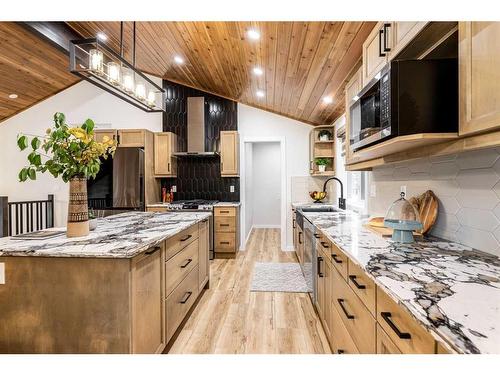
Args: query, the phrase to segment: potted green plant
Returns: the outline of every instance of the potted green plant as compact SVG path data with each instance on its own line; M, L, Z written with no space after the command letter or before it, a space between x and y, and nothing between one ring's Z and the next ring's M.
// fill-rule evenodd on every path
M324 173L326 170L326 166L330 164L330 163L329 159L323 158L316 158L315 161L315 163L318 167L318 169L320 173Z
M319 141L328 141L332 140L332 134L329 130L325 129L323 129L318 132L318 137Z
M94 141L94 122L88 118L80 127L71 127L66 124L65 115L57 111L54 115L54 127L47 129L45 136L29 136L25 134L18 135L17 144L21 151L26 150L31 144L31 152L27 155L28 164L19 173L19 180L23 182L29 179L35 181L37 172L44 173L48 171L56 178L60 176L64 182L70 182L68 211L67 236L72 237L86 236L89 232L89 222L87 194L87 178L95 178L100 169L101 157L105 159L109 156L113 156L117 145L114 140L104 137L102 142Z

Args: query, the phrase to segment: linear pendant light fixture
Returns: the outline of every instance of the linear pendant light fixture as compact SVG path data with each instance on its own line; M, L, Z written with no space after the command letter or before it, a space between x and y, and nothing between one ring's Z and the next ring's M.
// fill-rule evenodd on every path
M131 65L123 56L123 22L121 22L120 31L120 50L119 54L106 45L98 38L92 38L70 41L70 72L84 79L98 87L147 112L165 112L165 91L135 67L136 55L136 23L133 21L133 60Z

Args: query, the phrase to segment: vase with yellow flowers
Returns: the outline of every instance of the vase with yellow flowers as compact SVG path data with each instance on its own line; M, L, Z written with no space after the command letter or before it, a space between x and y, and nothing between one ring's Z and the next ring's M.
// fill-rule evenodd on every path
M72 127L67 124L63 113L57 112L54 116L54 127L47 129L45 136L31 136L24 134L20 134L17 139L17 143L21 151L31 148L27 157L28 165L21 169L19 176L19 181L35 180L37 173L49 172L56 178L60 176L64 182L70 182L68 211L67 236L72 237L86 236L89 232L89 223L87 193L87 179L95 178L100 169L101 160L113 156L117 145L114 140L104 137L101 143L94 140L94 122L88 118L81 126Z

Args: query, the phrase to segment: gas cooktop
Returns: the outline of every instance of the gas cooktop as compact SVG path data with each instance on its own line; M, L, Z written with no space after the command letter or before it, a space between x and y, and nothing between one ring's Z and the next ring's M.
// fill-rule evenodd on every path
M170 203L169 208L176 210L213 210L213 205L219 202L216 200L203 200L180 200Z

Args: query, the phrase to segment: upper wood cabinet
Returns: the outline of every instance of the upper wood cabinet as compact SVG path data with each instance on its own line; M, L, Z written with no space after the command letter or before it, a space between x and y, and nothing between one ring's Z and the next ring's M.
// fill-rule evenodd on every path
M220 139L221 177L239 177L239 135L237 131L220 131Z
M115 129L96 129L94 132L94 139L98 142L103 142L103 138L106 137L110 139L117 140L117 130Z
M401 51L429 22L413 22L385 21L383 22L378 22L372 32L365 41L363 45L363 66L362 75L363 87L383 68L386 63L396 57Z
M154 171L155 177L176 177L177 169L177 158L172 154L176 152L177 142L176 134L169 132L154 133Z
M145 134L148 130L140 129L119 129L118 132L117 139L118 143L118 147L145 147Z
M459 116L459 135L465 135L500 128L500 22L459 22L459 105L460 109Z
M354 74L349 81L346 86L345 91L345 98L346 102L345 106L346 110L345 137L345 164L349 164L354 161L353 151L350 146L350 106L354 99L357 94L361 91L363 78L362 77L362 67L360 67Z

